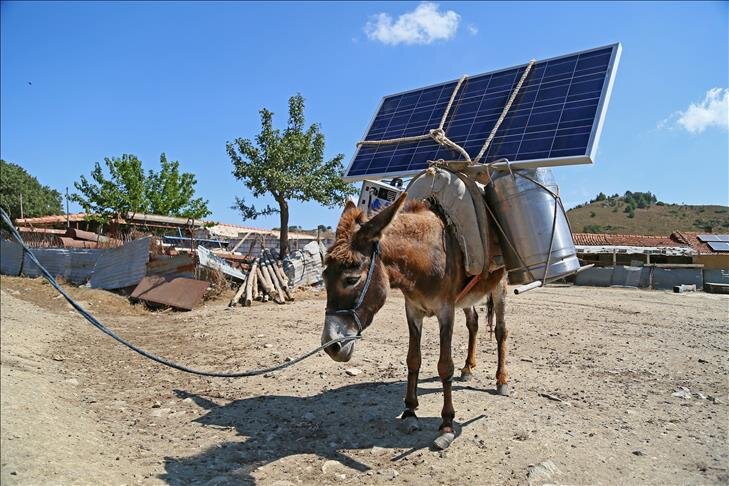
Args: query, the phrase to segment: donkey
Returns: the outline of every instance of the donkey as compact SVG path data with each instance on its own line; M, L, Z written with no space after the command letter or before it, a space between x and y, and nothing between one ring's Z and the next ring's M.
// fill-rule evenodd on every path
M423 318L437 316L440 329L440 349L438 371L443 387L444 403L441 414L442 420L434 445L439 448L447 448L454 438L453 420L455 413L452 401L452 382L454 366L451 350L454 317L456 308L463 308L469 333L468 354L461 376L467 380L476 366L476 335L478 327L478 316L473 305L491 297L496 316L495 332L498 346L497 393L508 396L508 375L506 367L506 345L507 331L504 319L506 287L505 272L503 268L490 272L484 271L479 281L457 301L468 280L463 267L463 255L456 237L436 211L426 202L408 200L404 194L369 220L351 201L346 204L337 227L335 241L328 251L324 276L327 294L327 307L321 344L360 333L370 325L374 316L384 304L390 288L400 289L405 297L405 307L409 333L409 345L407 357L408 379L404 411L401 417L408 422L411 429L417 429L417 384L421 361L420 343ZM345 362L351 358L355 344L350 341L345 344L332 344L324 350L334 361Z

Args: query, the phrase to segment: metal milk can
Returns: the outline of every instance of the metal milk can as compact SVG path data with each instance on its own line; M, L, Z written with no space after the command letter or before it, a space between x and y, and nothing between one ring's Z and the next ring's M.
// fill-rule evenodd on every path
M486 201L506 236L499 234L502 249L509 276L509 284L526 284L536 281L552 280L576 272L580 267L570 229L563 207L555 196L559 194L559 189L550 169L542 168L521 170L492 172L490 181L485 188Z

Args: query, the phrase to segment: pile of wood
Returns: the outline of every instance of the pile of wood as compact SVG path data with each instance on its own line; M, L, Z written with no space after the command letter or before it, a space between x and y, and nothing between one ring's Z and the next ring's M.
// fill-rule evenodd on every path
M287 301L293 301L293 295L289 287L288 279L284 273L282 263L272 258L269 252L265 251L260 257L255 259L246 274L246 280L241 284L229 305L233 307L238 305L245 306L250 306L254 300L266 302L270 300L278 304L283 304Z

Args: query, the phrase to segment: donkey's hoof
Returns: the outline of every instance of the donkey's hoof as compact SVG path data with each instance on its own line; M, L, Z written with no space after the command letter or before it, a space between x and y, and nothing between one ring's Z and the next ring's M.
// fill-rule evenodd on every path
M445 432L440 435L434 440L433 445L436 449L440 450L444 450L448 448L451 444L455 438L455 434L451 432Z
M501 384L497 385L497 394L499 395L508 397L509 395L509 388L508 384Z
M410 434L419 430L420 430L419 419L415 416L411 415L401 419L399 425L400 430L405 433Z
M463 368L461 371L460 380L463 381L469 381L472 379L473 375L470 369L471 368Z

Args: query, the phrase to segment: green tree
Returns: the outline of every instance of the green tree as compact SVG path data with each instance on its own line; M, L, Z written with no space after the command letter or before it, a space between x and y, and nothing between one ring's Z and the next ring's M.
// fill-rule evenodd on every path
M350 195L355 193L354 188L342 180L344 169L342 164L343 154L338 154L327 161L324 156L325 139L318 124L313 124L305 129L304 98L298 94L289 98L289 116L287 128L281 130L273 127L273 113L264 108L260 110L261 130L254 140L239 138L226 144L227 152L233 164L233 175L247 187L256 198L269 194L276 201L277 207L266 206L260 209L246 203L243 198L236 197L234 208L240 211L244 219L254 219L259 216L280 213L280 255L284 258L289 252L288 233L289 223L289 200L308 201L313 200L327 207L339 205Z
M22 196L23 216L29 217L62 214L62 200L61 195L58 191L43 185L33 176L20 166L0 159L0 205L13 220L21 216L21 194Z
M135 155L125 154L120 157L108 157L104 159L105 170L97 161L90 175L91 181L82 175L74 185L78 192L73 194L70 199L80 204L85 211L101 221L107 221L112 216L137 212L186 217L197 219L210 215L206 202L199 198L194 199L196 179L192 174L179 172L179 162L168 162L164 153L160 157L160 172L149 170L149 177L145 176L141 161Z
M195 198L196 177L191 173L180 173L179 166L179 161L168 161L166 156L163 152L160 157L160 172L150 170L145 182L145 189L146 197L149 202L149 211L154 214L184 217L196 219L203 218L211 214L207 207L207 201L200 198Z

